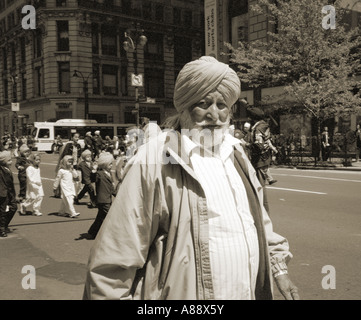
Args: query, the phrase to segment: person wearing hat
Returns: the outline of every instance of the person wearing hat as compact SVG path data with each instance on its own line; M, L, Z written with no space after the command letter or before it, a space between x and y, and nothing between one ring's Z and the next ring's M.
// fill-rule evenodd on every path
M10 230L8 226L17 210L16 196L14 184L13 177L12 173L10 169L12 163L11 152L9 151L1 151L0 154L0 237L6 237Z
M168 119L164 125L167 129L140 147L125 167L125 176L100 230L90 254L84 292L84 299L198 300L228 300L273 299L273 278L285 299L299 299L297 288L289 278L287 263L292 258L287 240L273 231L272 223L263 205L263 190L239 140L228 134L232 106L240 97L240 81L234 69L210 56L205 56L184 65L175 82L174 103L177 114Z
M241 143L249 159L250 159L251 154L250 146L251 148L251 125L249 122L245 122L243 125L242 130L236 130L235 135L234 135L236 138L241 140Z
M16 159L16 161L15 166L18 171L19 188L19 192L18 197L20 202L24 200L26 196L27 181L26 172L27 167L32 164L30 163L29 156L31 155L31 151L27 144L22 144L19 149L19 155Z
M114 158L112 154L108 152L104 152L99 155L98 162L98 168L96 174L96 201L98 208L98 212L96 217L93 223L89 229L88 234L94 239L97 235L100 228L107 214L112 203L112 199L115 194L115 190L112 177L111 170Z
M94 181L95 183L95 176L97 168L97 164L92 162L92 153L89 149L85 149L81 155L82 161L79 163L78 168L81 172L81 182L84 186L75 199L75 203L78 204L81 199L83 198L86 193L88 193L90 197L90 203L88 203L88 207L92 208L96 208L96 199L95 192L93 186Z
M92 135L90 131L88 132L86 132L84 139L84 150L90 150L92 154L92 158L94 161L94 143Z

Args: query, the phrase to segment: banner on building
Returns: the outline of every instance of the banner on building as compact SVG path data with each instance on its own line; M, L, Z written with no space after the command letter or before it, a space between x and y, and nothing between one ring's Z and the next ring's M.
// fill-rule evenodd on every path
M214 56L214 57L218 58L218 42L217 33L218 29L217 24L218 19L217 15L218 7L218 0L204 0L205 26L205 54Z

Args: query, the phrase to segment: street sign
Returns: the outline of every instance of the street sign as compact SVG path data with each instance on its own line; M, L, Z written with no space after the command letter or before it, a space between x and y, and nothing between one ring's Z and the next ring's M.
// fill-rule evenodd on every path
M139 103L155 104L156 103L156 99L155 98L147 97L143 97L139 98Z
M131 85L137 87L143 87L144 83L143 85L143 74L136 74L132 73L131 76Z
M20 103L11 103L11 110L14 112L19 112L20 110Z
M156 102L155 98L153 98L147 97L146 99L146 103L153 104L157 103Z

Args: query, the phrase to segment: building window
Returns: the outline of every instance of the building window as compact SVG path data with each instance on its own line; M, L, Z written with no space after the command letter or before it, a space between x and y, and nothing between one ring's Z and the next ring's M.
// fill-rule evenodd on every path
M62 7L66 6L66 2L68 1L64 0L56 0L56 6L58 7Z
M5 104L9 103L8 94L8 80L6 79L3 80L4 96L4 102Z
M143 1L142 5L143 19L152 20L152 5L150 1Z
M8 16L8 30L9 30L13 27L15 26L15 15L14 13L10 13Z
M100 76L99 64L93 64L93 94L95 94L99 95L100 93Z
M17 96L17 82L15 81L12 85L12 100L13 102L17 102L18 101Z
M0 21L0 36L4 35L6 31L6 24L5 19L4 19Z
M145 59L156 60L163 60L163 35L161 34L150 33L148 34L147 35L147 40L148 38L144 51L144 55Z
M56 118L57 120L64 119L71 119L73 116L72 111L56 111ZM68 138L68 134L66 133L65 135L64 133L62 134L61 135L62 138L66 138L66 139Z
M181 23L181 9L179 8L173 8L173 24L176 25L180 25Z
M42 33L40 29L36 29L35 33L33 37L33 46L34 58L38 58L42 56Z
M156 98L164 98L164 70L162 69L150 68L145 68L145 77L144 81L145 89L145 95L149 97Z
M156 4L155 7L155 20L159 22L164 22L164 5L160 4Z
M69 25L68 21L57 21L57 33L58 47L58 51L69 51Z
M26 61L26 54L25 39L26 38L22 37L20 39L20 59L21 63L25 63Z
M126 66L122 66L121 69L121 76L120 74L121 80L121 92L123 96L127 96L128 94L128 77L127 68Z
M59 92L62 93L70 93L70 63L68 62L58 62L58 70L59 88Z
M13 43L11 43L11 63L12 67L16 67L16 53L15 44Z
M118 67L113 65L103 65L102 68L102 72L103 80L102 78L103 87L103 91L104 95L118 95Z
M21 86L22 92L21 97L22 95L22 100L26 100L27 96L26 91L27 91L26 80L26 73L22 73L21 76L21 80L22 88Z
M191 27L193 24L193 14L191 10L185 10L184 13L184 19L183 24L188 27Z
M192 40L189 38L179 37L175 37L174 40L174 56L175 64L179 64L183 65L188 62L192 61Z
M91 27L92 33L92 53L95 54L99 54L99 25L95 23L92 23Z
M116 30L117 30L116 26L104 25L101 28L101 33L102 53L104 55L117 56L117 34Z
M248 41L248 27L246 26L239 26L238 29L238 41L241 41L243 43L247 43Z
M35 97L40 96L41 96L42 92L42 72L41 67L36 67L34 71L34 93Z
M104 0L103 4L106 9L112 9L112 8L114 5L114 0Z
M123 0L121 1L122 13L123 13L127 15L130 15L132 10L131 3L133 1L129 0Z
M229 2L229 13L231 18L236 17L240 15L245 14L248 12L248 0L232 0L230 1Z
M3 68L3 69L5 72L8 68L7 67L7 54L6 49L4 46L2 49Z

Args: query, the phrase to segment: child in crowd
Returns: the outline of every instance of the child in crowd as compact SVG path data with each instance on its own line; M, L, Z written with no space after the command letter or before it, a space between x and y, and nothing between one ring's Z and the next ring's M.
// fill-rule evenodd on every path
M19 155L16 159L16 161L15 166L18 171L18 177L20 190L18 195L19 201L21 201L25 200L26 194L27 183L26 172L27 167L30 165L29 158L31 151L29 147L25 144L24 145L23 143L19 149Z
M78 168L81 172L81 182L84 186L76 198L75 203L78 204L80 199L81 200L88 191L90 198L90 203L87 204L91 208L96 208L96 199L94 189L92 183L95 182L95 178L97 169L97 164L92 162L92 152L89 150L84 150L81 155L82 161L79 163Z
M112 164L114 159L112 154L107 152L99 154L98 163L98 169L96 175L96 195L98 210L98 212L95 220L89 229L88 234L93 238L95 238L109 210L112 203L112 196L115 196L115 191L111 172Z
M60 163L59 169L58 173L54 182L53 189L56 190L60 184L62 203L59 211L59 215L65 216L69 216L72 218L78 217L80 213L76 212L74 206L74 199L76 196L75 186L74 182L80 179L77 172L74 168L74 159L71 155L67 155L63 157Z
M16 196L13 178L12 173L10 169L12 162L11 155L11 151L2 151L0 154L0 237L6 237L10 230L8 226L14 215L17 209Z
M28 208L32 211L33 215L40 216L43 214L40 211L41 205L43 200L44 194L41 177L39 165L40 165L41 159L39 154L32 154L28 157L31 164L27 167L26 172L26 178L27 182L26 191L26 197L25 201L20 204L20 214L25 214Z

